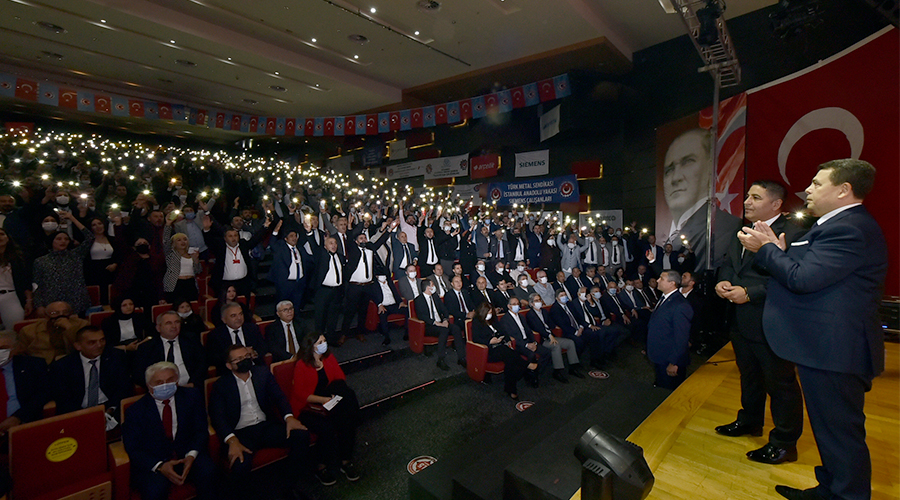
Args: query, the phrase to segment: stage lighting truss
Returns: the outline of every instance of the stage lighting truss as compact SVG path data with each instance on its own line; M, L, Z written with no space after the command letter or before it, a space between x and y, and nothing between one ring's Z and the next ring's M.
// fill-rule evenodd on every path
M688 33L704 64L698 71L703 72L709 72L714 79L718 78L718 82L721 87L729 87L738 85L741 80L741 70L731 37L722 14L725 8L724 3L719 0L672 0L676 10L680 15L687 29ZM701 22L704 16L709 16L710 11L718 8L718 14L714 19L706 22ZM718 36L714 37L707 29L714 29Z

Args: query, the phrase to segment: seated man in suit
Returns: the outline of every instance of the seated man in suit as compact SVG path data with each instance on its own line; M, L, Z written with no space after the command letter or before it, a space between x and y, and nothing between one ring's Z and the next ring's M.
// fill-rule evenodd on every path
M445 294L450 290L451 286L449 279L444 273L443 266L440 264L436 264L432 275L427 276L434 283L437 288L438 295L442 300Z
M571 339L554 336L552 332L555 326L548 313L542 309L544 305L540 295L535 293L530 296L531 308L525 315L526 323L531 330L539 334L541 339L541 345L549 350L554 369L553 378L564 383L569 383L565 373L565 366L562 355L562 350L566 350L567 358L569 362L569 374L579 378L585 378L578 369L580 362L575 344Z
M509 274L513 281L518 284L520 282L520 278L524 277L527 281L528 286L533 286L534 282L529 274L526 270L526 266L525 261L519 261L514 269L509 270Z
M545 270L542 269L537 271L536 276L537 280L533 287L535 292L539 294L544 304L549 305L555 301L555 291L551 283L549 283L547 273Z
M150 365L145 371L144 380L149 392L125 410L122 439L130 461L131 485L140 493L142 500L166 500L171 485L181 485L188 481L194 483L199 499L217 499L215 492L215 467L208 451L209 437L204 398L201 390L196 388L179 388L179 369L174 363L162 361Z
M48 398L48 379L47 366L43 359L18 353L16 333L10 331L0 331L0 374L6 388L6 400L0 403L0 438L4 437L11 427L21 424L41 419L43 407Z
M515 351L524 357L528 363L525 377L534 388L539 387L539 366L542 370L550 361L550 350L537 342L531 329L527 326L524 316L519 314L520 308L519 299L512 295L508 300L506 312L499 320L499 326L506 335L515 340Z
M615 322L623 325L631 331L634 330L633 320L638 318L637 310L628 307L618 297L619 290L616 281L610 281L607 286L607 293L601 296L601 304L606 311L610 312L616 316Z
M655 367L655 386L674 390L685 379L687 366L690 364L689 343L690 328L693 311L685 298L678 291L681 281L681 276L676 270L663 271L658 280L658 286L663 295L657 307L651 315L648 331L647 352L648 357Z
M221 318L223 323L210 332L206 342L208 364L216 366L218 373L225 373L225 354L230 345L241 345L249 347L254 353L254 362L259 365L264 365L264 357L267 352L267 347L258 326L252 321L245 322L243 311L239 303L234 302L225 304L221 310Z
M577 290L577 299L567 303L576 319L580 320L586 331L593 331L598 334L599 342L591 352L591 364L598 369L602 367L602 363L613 356L617 347L630 334L624 327L610 320L608 312L599 301L595 299L594 295L589 294L587 289L583 287Z
M577 297L577 290L582 287L586 287L589 288L591 284L589 279L587 279L581 274L581 270L578 268L573 268L570 276L564 282L566 288L572 297Z
M462 264L457 262L452 265L451 285L452 285L452 276L459 276L462 280L462 284L464 289L469 290L472 288L472 282L466 276L463 271L463 267Z
M485 287L489 290L493 290L496 284L496 278L494 277L495 273L491 272L489 277L486 271L486 265L484 260L477 260L475 267L475 273L471 275L471 279L477 280L478 277L483 277L485 280Z
M465 353L465 338L461 330L461 326L448 321L450 316L443 302L436 296L436 288L432 281L427 279L422 282L422 292L414 301L416 316L425 323L425 334L438 337L437 359L437 366L443 370L450 370L444 359L446 352L446 345L448 336L452 335L458 358L458 364L464 367L466 366Z
M288 448L292 472L300 478L294 488L294 492L299 494L310 490L313 462L309 448L309 433L306 428L293 414L288 400L267 368L254 364L254 352L248 347L233 344L223 353L226 370L213 385L209 398L209 417L217 436L222 440L229 467L229 490L233 492L235 498L255 498L258 494L257 486L250 481L253 453L264 448Z
M488 280L483 277L478 277L475 282L475 286L470 295L472 302L473 308L477 308L482 302L487 302L493 306L494 300L491 291L487 287Z
M278 319L267 327L265 339L268 351L272 354L273 362L283 361L294 357L297 353L304 334L302 327L295 319L295 309L292 301L284 300L277 303L276 312Z
M403 231L396 231L391 239L391 248L393 259L392 271L394 279L400 280L405 277L405 272L411 265L415 265L417 261L417 252L413 245L409 244L407 234Z
M181 335L182 320L178 314L171 310L159 315L156 320L156 329L159 334L159 338L152 338L140 345L135 357L132 376L135 384L143 386L145 382L143 374L149 366L161 361L168 361L175 364L179 369L179 383L183 386L202 387L208 371L208 367L202 345L197 337L189 335Z
M121 399L131 395L132 387L129 382L124 351L112 348L106 349L105 337L101 327L86 326L76 332L74 347L76 351L54 362L50 367L50 378L52 399L56 402L58 415L103 404L109 416L116 416Z
M496 287L500 281L506 281L513 282L513 281L510 275L506 270L505 261L495 262L495 267L489 274L488 278L491 283Z
M418 279L415 265L411 265L407 266L405 276L400 277L398 280L398 285L401 297L409 302L415 300L421 292L421 280Z
M464 289L463 284L462 276L454 276L451 280L451 290L444 296L444 303L455 323L459 325L463 325L466 319L471 319L474 315L476 305L471 298L468 290Z
M390 338L390 325L387 320L390 314L407 314L406 310L407 304L402 303L401 297L394 286L392 280L389 280L387 275L379 273L376 277L376 287L373 287L374 293L374 297L380 299L375 301L379 318L379 330L383 337L382 345L389 345L391 341Z
M566 285L566 275L563 271L559 271L556 275L556 280L552 284L555 293L562 290L568 298L568 301L572 301L575 297L574 293L569 291Z
M22 352L29 355L43 358L47 364L52 363L56 357L68 354L72 351L76 332L83 327L89 325L88 321L80 318L74 314L69 303L59 301L48 304L46 308L47 317L27 325L20 330L18 338Z
M529 297L536 292L535 291L529 276L526 272L521 272L516 278L518 286L515 287L513 291L514 295L521 300L529 300Z
M575 301L570 302L564 288L556 291L556 300L550 311L550 317L554 324L562 329L564 337L573 341L579 354L583 352L586 347L590 347L592 365L599 368L603 354L603 346L599 326L595 324L591 318L586 319L585 312Z
M501 314L506 308L510 297L514 297L514 293L509 289L512 282L505 279L499 280L495 289L493 292L493 296L491 301L495 308L496 309L495 314Z

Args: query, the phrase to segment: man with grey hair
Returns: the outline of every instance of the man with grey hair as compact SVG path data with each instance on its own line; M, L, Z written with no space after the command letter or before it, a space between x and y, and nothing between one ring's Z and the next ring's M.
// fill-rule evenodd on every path
M569 365L569 374L579 378L584 378L583 374L579 371L580 361L575 343L570 339L553 335L552 330L556 327L549 314L541 309L544 305L542 296L536 292L529 297L532 307L526 314L525 319L528 326L533 332L537 332L540 336L543 347L549 349L554 370L553 378L563 383L568 383L562 354L565 349Z
M303 327L295 318L295 311L294 304L288 300L282 300L276 304L276 314L278 319L267 327L265 339L269 350L273 357L273 362L283 361L295 357L298 351L304 335Z
M143 500L167 499L171 485L181 485L189 480L195 485L199 499L216 499L214 482L215 466L208 452L209 440L207 418L203 395L199 389L179 386L179 367L174 363L163 361L147 366L142 377L149 391L125 411L122 439L130 460L132 487L139 491Z
M257 324L251 320L246 321L240 304L236 302L229 302L222 306L221 311L222 323L209 333L206 344L208 365L215 366L221 374L225 368L225 355L228 348L233 345L239 345L249 347L254 353L254 362L259 365L264 364L264 358L268 348Z
M156 329L160 336L154 338L150 338L139 346L135 356L132 375L134 383L142 386L146 383L144 373L147 367L162 361L168 361L178 366L180 375L179 382L182 386L201 387L207 373L207 366L202 346L198 338L189 335L181 336L181 317L174 311L170 310L157 316L156 321Z
M655 386L674 390L686 378L686 369L690 362L690 357L688 349L693 310L685 297L677 291L681 284L681 276L678 271L668 270L662 273L658 280L658 286L663 295L651 316L648 327L647 355L655 368Z
M542 269L535 274L537 279L533 287L535 292L541 296L539 297L543 300L543 304L548 305L552 304L555 300L555 292L553 286L549 283L546 271Z

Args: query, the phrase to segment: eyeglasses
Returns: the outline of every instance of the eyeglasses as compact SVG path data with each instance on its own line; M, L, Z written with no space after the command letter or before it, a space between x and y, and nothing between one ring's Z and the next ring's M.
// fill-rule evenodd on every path
M46 314L51 318L55 318L61 316L65 314L65 311L51 311Z

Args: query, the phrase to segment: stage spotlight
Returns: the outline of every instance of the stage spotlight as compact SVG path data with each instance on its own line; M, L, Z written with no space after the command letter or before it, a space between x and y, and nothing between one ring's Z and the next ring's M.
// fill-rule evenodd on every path
M709 46L719 42L719 31L717 21L722 15L725 9L724 2L721 6L717 0L707 0L707 5L695 12L699 23L699 30L697 38L698 43L702 46Z
M607 433L598 426L592 426L581 437L574 453L582 463L581 499L586 500L642 500L648 496L654 483L654 478L639 446Z

